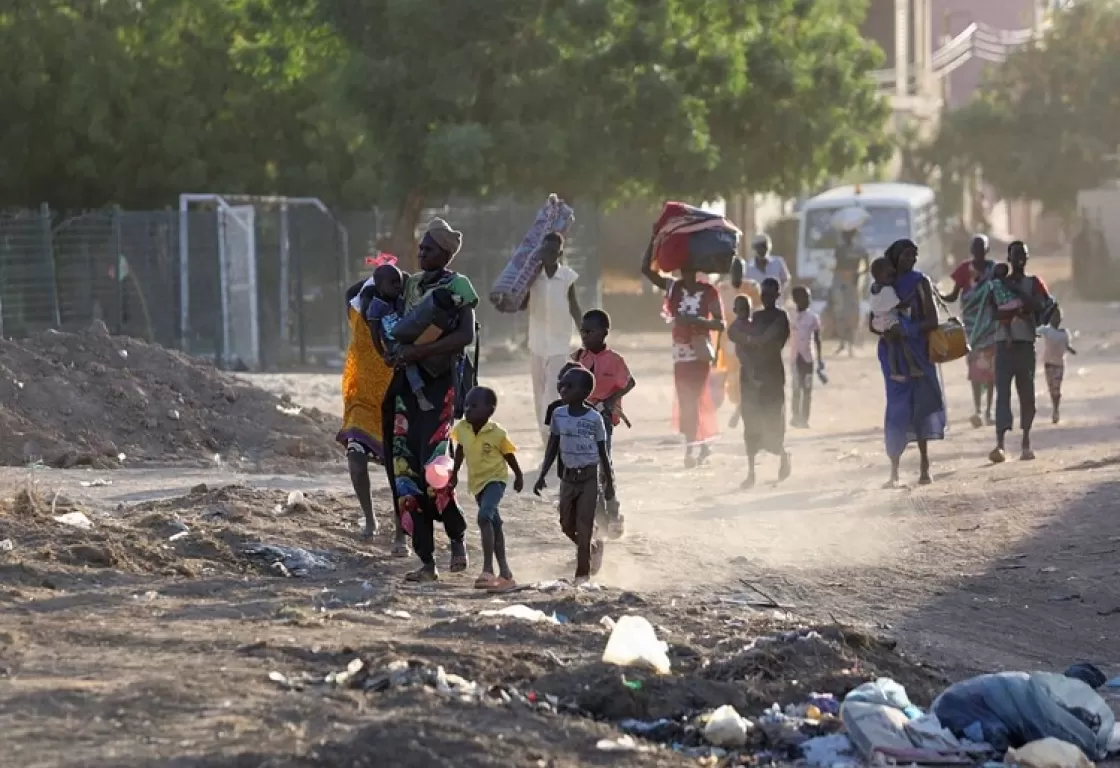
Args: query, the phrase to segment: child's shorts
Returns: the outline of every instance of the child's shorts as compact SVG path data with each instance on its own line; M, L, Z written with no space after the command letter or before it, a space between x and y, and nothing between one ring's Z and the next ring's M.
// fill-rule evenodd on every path
M1061 389L1064 376L1064 365L1048 364L1044 364L1044 375L1051 398L1057 398L1061 396Z
M506 483L495 481L487 484L476 497L478 505L478 524L488 523L494 527L502 526L502 520L500 514L500 505L506 489Z

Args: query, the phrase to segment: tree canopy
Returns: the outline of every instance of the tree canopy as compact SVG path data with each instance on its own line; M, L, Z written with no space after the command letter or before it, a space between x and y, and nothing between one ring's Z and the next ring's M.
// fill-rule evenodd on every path
M0 206L50 203L60 207L163 206L184 190L317 195L332 203L360 206L378 204L398 211L397 228L410 234L422 208L458 195L536 194L549 191L603 202L635 196L710 198L746 189L794 194L867 161L881 145L887 111L867 74L881 59L881 51L858 33L864 6L845 0L503 0L99 0L14 0L0 15Z
M1108 158L1116 154L1120 145L1120 57L1120 4L1107 0L1077 4L1054 15L1054 24L1037 43L1012 54L1003 65L991 68L977 98L965 107L947 116L934 149L937 156L959 165L978 165L987 181L1005 198L1039 200L1048 210L1066 214L1074 208L1077 191L1093 187L1117 175L1116 164Z

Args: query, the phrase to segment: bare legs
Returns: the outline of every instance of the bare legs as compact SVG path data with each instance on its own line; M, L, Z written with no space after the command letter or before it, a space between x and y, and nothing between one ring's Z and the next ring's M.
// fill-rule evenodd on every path
M930 462L928 454L928 442L925 440L918 440L917 444L919 452L920 461L919 468L920 469L919 480L919 485L928 485L932 483L932 478L930 474ZM884 488L894 488L898 487L900 481L899 474L899 468L901 455L890 457L890 477Z
M993 424L992 414L994 386L978 382L971 382L974 407L974 413L970 420L973 427L978 428L985 424L989 426ZM981 415L982 399L984 403L983 419Z
M370 538L378 533L378 524L373 512L371 493L371 483L369 473L369 457L360 451L352 450L347 453L348 468L353 487L364 516L365 523L363 533L363 538Z

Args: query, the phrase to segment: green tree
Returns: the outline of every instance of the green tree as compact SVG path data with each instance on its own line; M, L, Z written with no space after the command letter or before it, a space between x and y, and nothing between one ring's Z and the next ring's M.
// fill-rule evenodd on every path
M880 140L887 111L867 76L882 54L859 35L862 4L833 0L741 0L737 3L685 0L317 0L324 18L345 42L349 52L339 85L370 144L368 178L375 180L378 199L398 205L393 229L398 250L409 248L422 209L452 196L558 191L573 199L612 200L640 195L704 198L746 189L792 193L862 163Z
M1039 200L1050 212L1069 213L1075 207L1077 191L1093 187L1116 175L1116 165L1105 158L1115 154L1120 143L1120 57L1120 5L1110 0L1097 0L1075 5L1054 15L1054 24L1037 44L1013 53L1002 66L992 67L977 99L947 117L937 141L937 153L960 164L981 166L985 178L1003 197Z
M44 201L61 208L89 208L115 203L137 207L170 206L183 191L324 194L342 189L352 171L345 124L323 113L338 59L337 38L309 21L308 10L293 4L274 5L267 0L105 0L94 3L77 0L17 0L0 12L0 189L0 205L29 205Z

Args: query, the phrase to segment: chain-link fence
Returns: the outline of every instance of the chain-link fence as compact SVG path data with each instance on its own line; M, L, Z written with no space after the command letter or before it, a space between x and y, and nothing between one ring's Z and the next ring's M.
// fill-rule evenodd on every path
M369 271L365 258L376 253L385 218L376 211L334 213L316 205L290 205L273 200L233 206L215 202L180 211L136 211L108 210L66 214L47 208L0 212L0 336L19 337L52 328L75 331L101 319L114 333L122 333L212 359L229 367L270 368L337 361L347 342L344 291L350 283ZM484 344L519 344L526 334L526 313L500 314L487 301L488 292L537 212L537 205L500 202L485 204L460 203L437 211L465 233L464 249L455 266L471 278L482 298L479 310ZM601 303L601 274L596 250L600 218L595 211L580 211L568 237L567 260L581 275L579 287L581 306L592 307Z

